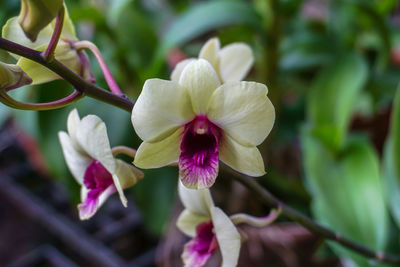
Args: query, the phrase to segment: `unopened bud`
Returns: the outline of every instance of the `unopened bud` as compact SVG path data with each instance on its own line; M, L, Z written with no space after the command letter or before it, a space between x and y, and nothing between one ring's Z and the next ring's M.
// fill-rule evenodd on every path
M41 30L47 26L57 15L60 10L63 6L63 0L21 0L21 10L19 16L18 21L24 31L26 36L33 42L36 40L37 36Z
M24 72L22 70L19 66L0 62L0 90L6 90L6 91L20 87L24 85L30 84L33 80Z

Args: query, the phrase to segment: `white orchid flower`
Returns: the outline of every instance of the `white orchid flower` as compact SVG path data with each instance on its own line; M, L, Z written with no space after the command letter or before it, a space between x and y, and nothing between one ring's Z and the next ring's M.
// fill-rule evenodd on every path
M241 81L247 75L253 64L254 60L253 54L251 49L246 43L232 43L220 49L220 42L218 38L212 38L204 44L199 54L199 58L205 59L212 64L222 82L235 81ZM171 74L171 80L178 82L183 70L187 65L195 60L195 58L189 58L178 63Z
M110 145L105 124L100 118L94 115L89 115L80 120L77 110L75 109L69 114L67 123L68 133L61 131L59 137L65 159L69 169L76 180L81 186L81 199L82 203L78 205L79 215L81 220L88 219L94 215L111 194L118 192L122 205L127 206L127 200L124 195L123 190L135 184L143 177L143 173L124 161L114 158Z
M219 247L222 257L222 267L233 267L237 265L241 244L240 235L230 218L219 208L215 206L211 197L210 191L206 189L197 190L189 189L179 183L179 195L185 209L180 215L177 222L177 227L183 232L193 238L185 245L182 257L185 267L200 267L204 265L215 250Z
M267 96L268 90L266 86L260 83L241 81L221 83L217 73L211 64L207 60L200 59L192 61L183 69L179 82L156 79L150 79L145 82L143 89L132 111L132 122L138 136L144 141L138 149L134 162L137 167L144 168L156 168L179 162L179 176L186 187L199 189L211 187L217 177L219 166L219 159L235 170L251 176L261 176L265 174L263 159L256 146L262 143L272 129L275 117L275 110Z

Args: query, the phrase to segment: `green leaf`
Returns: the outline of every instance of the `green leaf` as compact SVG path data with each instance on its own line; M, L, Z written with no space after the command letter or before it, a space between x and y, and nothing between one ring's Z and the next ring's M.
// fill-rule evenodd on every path
M242 24L248 25L257 29L261 29L262 22L260 17L252 5L243 1L208 1L190 8L171 25L164 37L162 45L159 52L159 56L163 56L171 48L193 39L207 32L224 26Z
M339 233L372 249L380 251L384 249L388 238L388 216L385 204L383 186L381 182L378 156L367 140L361 139L350 140L341 154L337 156L329 150L316 138L311 135L308 131L304 131L302 137L302 143L305 161L304 165L308 185L313 197L313 213L318 221L333 229ZM359 262L360 258L344 249L333 246L334 250L338 253Z
M390 135L393 141L393 158L394 156L393 162L396 169L397 177L398 181L400 182L400 128L400 86L397 90L397 92L394 100L392 117L391 120L391 128Z
M344 143L352 113L355 103L360 92L367 79L367 67L365 62L362 57L356 54L347 54L336 57L338 58L327 67L321 71L313 82L308 98L307 109L308 116L313 128L313 133L323 141L327 146L333 150L338 150Z
M175 194L177 186L178 176L177 169L169 167L169 168L146 170L144 170L145 176L138 184L133 187L134 197L141 211L145 224L151 232L157 235L162 235L165 229L166 224L171 218L172 206L175 198Z
M400 229L400 164L400 134L400 87L398 87L396 95L394 101L391 122L391 127L388 139L386 141L383 159L383 173L387 192L388 204L394 219Z

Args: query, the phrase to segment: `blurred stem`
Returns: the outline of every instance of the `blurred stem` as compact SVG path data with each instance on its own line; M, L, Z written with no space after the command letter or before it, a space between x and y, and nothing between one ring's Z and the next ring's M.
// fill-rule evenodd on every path
M344 237L337 233L313 221L312 219L288 206L274 196L250 177L232 172L233 178L245 186L253 193L258 196L261 201L272 208L278 209L281 208L281 214L301 225L312 232L319 235L324 238L329 240L334 241L351 250L379 262L383 262L393 264L399 267L400 261L400 256L382 253L374 251L362 245Z
M89 49L95 56L99 64L107 83L110 89L114 94L121 95L123 94L112 75L100 52L96 45L88 41L79 41L74 43L73 44L74 48L78 50L85 49Z
M43 54L43 58L47 61L51 61L52 60L54 56L54 52L56 48L61 35L62 29L63 28L64 16L65 12L64 7L62 7L59 12L56 18L55 27L50 41L49 44Z
M112 148L112 153L114 157L115 157L120 154L123 154L128 156L132 158L134 158L136 154L136 150L126 146L117 146Z
M279 216L281 213L281 208L280 206L277 210L273 209L268 216L264 217L255 217L247 214L241 213L230 216L231 221L236 225L244 223L255 227L264 227L269 225L275 221Z
M0 48L7 51L29 59L40 64L56 73L57 74L77 89L77 90L86 95L104 102L115 106L125 110L131 113L134 103L124 95L116 95L96 85L89 82L76 74L56 59L48 62L41 56L41 52L37 51L10 41L0 37Z
M8 106L16 109L27 110L48 110L60 108L70 104L78 100L83 97L82 93L76 90L73 93L66 97L52 102L35 104L33 103L26 103L18 101L14 99L5 92L4 91L0 93L1 97L0 96L0 101L4 104Z

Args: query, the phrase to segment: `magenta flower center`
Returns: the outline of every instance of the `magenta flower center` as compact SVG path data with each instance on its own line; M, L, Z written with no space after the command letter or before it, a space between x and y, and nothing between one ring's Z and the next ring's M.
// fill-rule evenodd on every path
M196 229L196 236L184 246L183 258L187 266L194 266L199 267L205 265L205 264L212 254L218 247L218 244L215 233L213 231L213 225L211 221L205 222L198 225Z
M111 185L113 184L113 181L112 176L106 169L99 161L95 160L88 166L85 172L84 177L84 183L86 187L90 190L88 194L88 198L96 198L105 190Z
M190 187L201 188L210 187L214 182L218 172L218 144L222 131L205 116L201 115L185 125L185 129L180 147L181 153L179 160L180 177L185 185Z

